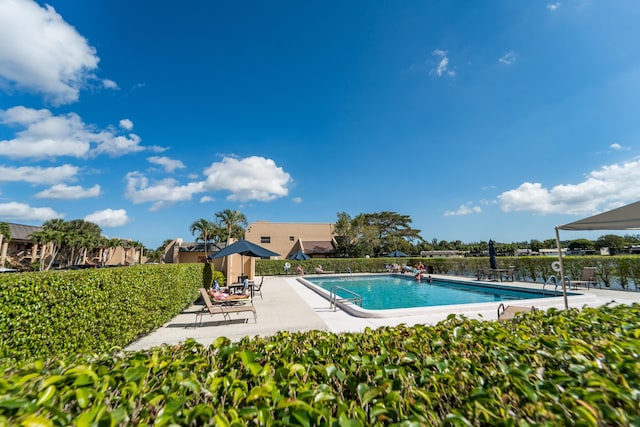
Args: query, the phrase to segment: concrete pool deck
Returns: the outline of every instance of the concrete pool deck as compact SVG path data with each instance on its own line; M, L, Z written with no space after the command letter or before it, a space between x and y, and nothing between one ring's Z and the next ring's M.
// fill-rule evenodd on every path
M499 303L468 304L455 306L427 307L418 314L371 318L352 316L341 310L333 311L329 306L329 301L298 281L295 276L266 276L262 289L263 299L258 295L254 300L258 322L254 323L252 314L248 313L233 314L228 325L218 316L213 317L205 314L201 325L195 327L195 316L203 305L193 304L163 326L126 346L127 350L149 349L164 344L178 344L190 338L206 346L212 343L217 337L227 337L234 343L246 336L270 336L279 331L299 331L320 330L337 333L344 332L363 332L367 327L374 329L384 326L427 324L434 324L445 319L452 313L478 319L491 320L497 319L497 310ZM578 290L581 295L567 297L570 308L595 307L610 303L623 304L640 303L640 291L621 291L595 288ZM550 298L509 302L513 305L535 306L537 309L564 308L564 300L562 296ZM503 282L502 284L519 288L542 289L542 284L523 282ZM439 278L478 283L475 278L433 275L434 278Z

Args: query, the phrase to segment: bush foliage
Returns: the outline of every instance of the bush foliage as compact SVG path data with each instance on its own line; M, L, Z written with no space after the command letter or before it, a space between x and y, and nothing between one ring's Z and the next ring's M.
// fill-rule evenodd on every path
M209 425L232 426L254 425L349 426L380 425L419 425L500 426L533 425L619 426L640 425L640 305L525 313L508 322L470 320L453 316L435 326L386 327L359 333L334 334L317 331L302 333L281 332L269 338L246 338L237 343L219 337L208 349L192 341L176 346L164 346L145 351L108 353L48 359L26 363L4 362L0 393L0 425Z
M91 353L105 351L114 346L125 346L140 335L145 334L167 322L197 298L197 290L203 283L203 264L174 264L170 265L142 265L129 267L12 274L0 275L0 330L2 337L0 344L0 357L11 357L28 359L87 352Z

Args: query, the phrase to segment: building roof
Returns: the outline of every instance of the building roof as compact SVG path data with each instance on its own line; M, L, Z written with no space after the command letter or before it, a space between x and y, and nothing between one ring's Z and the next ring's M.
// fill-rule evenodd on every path
M179 247L179 252L205 252L205 247L204 243L196 242L182 242ZM211 243L207 243L206 248L208 253L216 252L227 246L225 242L220 243L216 244Z
M28 236L31 234L42 230L42 227L38 226L33 226L18 224L10 223L6 223L9 224L11 235L11 240L14 241L16 240L29 241L33 240Z
M305 253L309 255L316 254L331 254L335 253L335 249L333 241L302 241L301 243Z

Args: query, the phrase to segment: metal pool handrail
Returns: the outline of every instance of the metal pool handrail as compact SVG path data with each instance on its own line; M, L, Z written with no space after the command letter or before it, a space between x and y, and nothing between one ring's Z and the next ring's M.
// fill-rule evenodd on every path
M362 308L362 297L358 294L350 290L339 286L335 286L330 289L330 294L329 298L330 302L330 308L332 308L335 312L337 308L337 303L351 302L360 305ZM339 290L343 291L353 296L346 298L339 298L337 294L338 289Z
M543 285L542 289L542 293L544 296L545 292L545 288L547 284L551 284L550 283L553 278L554 285L555 283L554 293L557 293L558 285L559 287L558 278L554 275L550 275L547 280Z

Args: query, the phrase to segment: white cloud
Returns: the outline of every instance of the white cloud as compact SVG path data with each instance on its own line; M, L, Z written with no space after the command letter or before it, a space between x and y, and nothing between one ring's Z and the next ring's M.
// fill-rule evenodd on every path
M213 197L209 196L204 196L200 198L200 203L207 203L215 201L215 199Z
M482 212L481 208L477 206L464 205L460 205L457 210L453 211L445 211L444 216L463 216Z
M0 5L0 78L18 88L42 94L54 104L62 104L77 101L80 90L88 80L94 79L93 71L97 69L99 59L94 48L48 4L41 8L36 2L29 0L1 0Z
M147 158L148 162L164 167L165 171L171 173L178 169L182 169L186 167L183 162L179 160L175 160L168 157L162 156L153 156Z
M37 110L20 106L5 110L0 110L0 124L25 128L16 133L14 138L9 140L0 140L0 154L12 158L33 158L38 159L65 156L80 158L103 154L115 157L147 149L139 145L141 140L137 135L133 134L126 136L118 135L112 130L97 130L92 126L86 125L78 115L74 113L56 116L46 109Z
M504 192L498 197L502 211L513 212L524 211L539 214L550 214L554 213L578 215L586 215L609 209L640 199L640 160L634 160L621 164L606 165L599 170L590 172L582 183L575 184L557 185L550 189L545 188L539 183L525 182L515 189Z
M78 172L78 168L67 164L56 167L33 167L27 166L15 168L0 166L0 182L27 182L33 184L48 184L64 182L73 178Z
M303 199L300 197L295 197L293 198L292 199L293 203L298 204L302 203Z
M83 220L96 224L102 228L106 228L117 227L127 224L130 220L127 215L127 211L123 209L106 209L104 210L96 211L86 216Z
M97 197L101 194L101 188L99 184L86 189L81 186L70 186L63 184L57 184L47 189L35 194L35 198L40 198L64 200L74 200L86 198Z
M439 59L438 63L435 69L431 69L431 75L435 74L439 77L446 75L451 77L455 76L455 71L448 69L449 63L449 59L447 56L447 51L437 49L432 52L432 55Z
M226 157L220 162L214 163L204 172L207 176L206 189L212 191L227 191L231 193L226 199L232 201L247 201L251 200L268 201L289 195L287 186L293 181L289 174L275 164L273 160L255 156L242 159Z
M560 2L555 2L557 3L549 4L546 6L548 10L553 11L557 10L559 8L560 4Z
M107 89L112 89L116 90L119 89L119 88L116 82L112 80L108 79L103 79L102 82L103 87Z
M64 214L59 213L52 209L47 207L32 207L24 203L12 202L0 204L0 217L10 220L27 221L41 221L43 222L52 219L59 218L63 218Z
M204 173L208 176L206 181L196 181L181 185L175 179L169 178L153 182L140 172L131 172L126 176L127 188L125 196L136 204L149 202L153 203L151 210L156 211L177 202L191 200L195 194L202 193L206 191L227 191L231 193L227 196L227 200L236 201L247 201L252 200L267 201L286 196L288 192L287 186L291 181L290 175L275 165L273 160L255 156L242 159L226 157L220 162L212 164ZM199 199L201 203L213 201L212 197L206 195Z
M501 57L498 61L504 64L509 65L513 64L516 61L517 57L516 55L512 50Z
M126 175L127 185L126 197L136 203L153 202L151 210L155 211L179 201L187 201L192 199L193 195L204 191L204 182L199 182L189 183L185 185L179 185L175 179L166 179L150 184L148 179L139 172L132 172Z
M133 122L129 119L122 119L121 121L120 119L119 125L121 128L129 131L133 129Z

